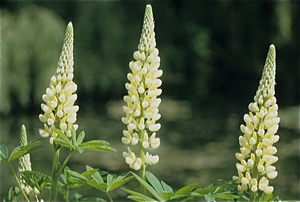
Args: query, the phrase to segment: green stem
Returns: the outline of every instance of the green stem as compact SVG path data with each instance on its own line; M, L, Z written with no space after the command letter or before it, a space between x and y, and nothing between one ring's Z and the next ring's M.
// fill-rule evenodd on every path
M59 171L60 171L59 160L59 153L60 149L55 146L54 147L54 153L53 162L52 173L52 177L51 190L50 201L56 201L58 189L58 178L60 174Z
M106 193L110 201L111 202L113 202L113 200L109 193L107 191Z
M70 196L70 192L69 194L70 189L68 188L67 187L66 198L66 202L67 202L71 201L69 200Z
M256 201L257 193L258 192L254 192L250 191L250 201Z
M72 150L71 152L65 160L61 167L60 166L59 175L61 173L71 158L75 152L75 150Z
M12 163L8 163L14 175L20 190L25 198L27 202L31 202L30 201L24 191L21 187L20 181L19 180L11 164Z
M142 161L142 164L140 170L140 176L145 182L146 180L146 173L145 158L144 159L145 154L145 150L142 144L142 141L140 141L139 148L139 155ZM141 183L140 188L141 195L142 194L146 195L144 194L146 194L146 189ZM143 135L143 132L141 132L141 135Z

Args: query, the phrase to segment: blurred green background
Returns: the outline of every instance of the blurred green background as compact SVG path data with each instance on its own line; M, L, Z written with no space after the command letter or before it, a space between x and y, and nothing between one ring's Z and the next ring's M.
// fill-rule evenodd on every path
M80 107L78 114L79 131L84 130L86 134L86 140L97 139L108 140L118 153L99 153L87 152L81 155L75 155L70 162L70 167L80 173L84 170L86 164L115 173L121 173L129 170L121 154L127 147L121 144L122 130L126 128L121 122L123 101L122 97L127 93L124 86L129 69L128 65L139 42L145 6L150 3L153 9L157 47L160 51L163 86L162 103L160 107L162 129L157 133L161 140L161 145L155 152L161 157L158 165L149 168L159 179L171 184L174 189L192 183L197 183L202 187L221 178L228 180L237 173L235 166L236 160L234 155L238 150L239 125L243 122L242 116L248 112L247 106L253 100L263 68L269 45L274 43L277 53L276 95L278 102L281 121L278 133L281 138L277 145L279 161L275 165L279 173L278 177L270 183L275 186L274 194L286 199L299 199L299 95L299 35L299 1L294 1L7 1L0 2L1 12L1 144L6 144L10 151L19 144L19 132L22 124L26 124L29 141L39 138L38 129L44 126L39 121L41 98L49 84L51 76L55 73L67 23L72 20L74 28L75 81L78 86L78 99L77 103ZM31 155L33 169L39 170L47 174L51 173L52 155L53 150L47 139L43 139L44 147ZM6 197L9 187L16 184L6 165L1 165L1 200ZM96 190L86 190L81 193L93 196L101 195ZM113 193L114 198L124 197L125 193L119 190ZM135 186L134 181L127 186Z

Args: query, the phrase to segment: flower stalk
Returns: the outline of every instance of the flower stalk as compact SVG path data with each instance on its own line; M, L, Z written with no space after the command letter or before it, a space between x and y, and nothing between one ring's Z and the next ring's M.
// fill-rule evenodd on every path
M52 179L50 201L56 201L58 186L58 177L69 160L73 153L73 151L62 165L60 167L59 156L61 146L60 146L55 143L55 139L59 138L57 133L53 129L55 128L60 130L65 133L68 137L72 137L71 132L73 126L76 131L79 125L75 124L77 117L77 112L80 108L74 104L77 99L77 93L76 95L77 85L73 81L74 74L73 73L74 69L73 67L74 63L73 58L73 46L74 36L72 23L71 22L67 25L64 42L58 63L58 66L56 72L57 74L51 77L50 84L42 98L45 103L41 104L41 108L45 114L39 114L39 119L44 125L44 129L39 130L40 135L45 138L50 136L49 143L53 144L54 150L52 173Z
M272 164L278 161L278 157L273 154L277 154L277 149L272 145L279 140L279 136L276 134L280 120L278 116L278 108L277 101L275 97L275 75L276 71L275 56L275 45L270 45L269 51L266 60L261 80L260 80L258 89L254 98L254 102L251 102L248 107L250 112L244 115L244 121L246 122L239 127L244 135L239 137L240 152L234 154L239 161L236 165L238 176L233 176L233 180L238 184L238 191L243 193L249 189L250 195L250 201L256 201L260 191L266 194L272 194L274 187L269 185L269 180L276 178L277 174L276 168Z
M122 118L122 122L128 127L123 132L122 142L126 145L138 145L139 149L138 158L133 151L128 147L127 152L123 152L123 156L129 167L135 170L140 170L140 175L142 179L146 180L146 167L149 165L153 165L157 164L160 156L151 154L145 150L150 148L155 149L160 145L160 139L156 137L156 132L160 129L161 125L157 122L161 116L159 113L158 107L161 101L158 97L163 91L159 88L163 82L159 78L163 72L158 69L160 65L160 58L158 55L159 51L156 47L153 16L151 5L147 5L145 11L144 19L140 41L137 52L136 50L133 55L134 60L129 63L129 67L131 71L127 76L129 82L125 84L128 94L124 96L124 101L128 104L122 108L126 115ZM141 187L142 193L145 193L145 189Z

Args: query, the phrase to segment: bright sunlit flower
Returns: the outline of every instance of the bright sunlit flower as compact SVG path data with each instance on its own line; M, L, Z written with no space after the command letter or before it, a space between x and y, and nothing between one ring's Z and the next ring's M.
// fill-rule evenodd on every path
M45 114L40 114L39 117L40 121L44 124L44 129L40 129L39 132L42 137L48 137L50 134L50 143L53 144L53 139L57 137L57 134L51 129L55 127L65 132L67 136L71 137L71 130L73 126L76 130L78 128L78 124L74 124L76 121L77 111L79 110L79 106L74 105L77 98L77 94L75 94L77 89L77 85L73 81L74 74L73 73L74 70L73 65L74 64L73 57L73 27L71 21L67 27L66 31L65 38L62 50L59 60L56 75L51 77L50 84L42 98L45 103L41 104L41 108Z
M236 153L236 157L240 162L236 164L236 167L239 175L232 178L239 184L238 188L241 193L249 189L253 192L262 191L267 194L273 193L274 188L269 185L269 180L276 178L277 174L276 168L272 164L278 161L278 157L273 155L277 154L277 149L272 145L279 140L279 136L276 134L280 120L278 116L278 105L276 104L275 91L275 73L276 69L275 58L275 46L271 45L267 56L261 80L260 80L258 89L254 98L254 102L250 103L248 107L250 112L244 115L245 124L242 124L240 128L244 135L239 137L240 153Z
M125 84L128 94L124 96L124 101L128 104L122 108L126 115L126 116L122 118L122 122L127 125L127 130L123 130L123 135L122 142L127 145L134 145L138 144L145 149L151 148L156 149L160 144L160 139L156 137L156 132L160 129L161 125L157 122L161 116L158 109L161 99L157 98L163 91L159 88L163 82L159 78L163 72L158 69L160 65L160 58L158 55L159 52L156 46L152 8L149 4L146 7L140 42L138 46L138 50L133 53L134 60L129 63L129 67L131 71L127 76L129 82ZM157 155L153 156L147 152L146 160L142 158L143 163L153 165L157 163L159 159ZM134 158L129 159L128 155L136 157L130 149L131 154L127 153L125 161L132 168L139 170L141 166L133 166Z

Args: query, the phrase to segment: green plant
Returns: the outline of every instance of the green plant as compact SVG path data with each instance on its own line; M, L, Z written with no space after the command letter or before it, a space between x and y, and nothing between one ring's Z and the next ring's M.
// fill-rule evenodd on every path
M159 96L163 91L159 88L163 82L159 79L163 72L159 70L160 62L159 52L156 46L153 16L151 5L146 5L143 27L138 50L133 53L134 60L128 64L132 72L127 75L129 82L125 84L128 94L123 97L127 105L122 108L126 114L121 121L128 127L123 132L122 142L126 145L138 145L138 156L128 147L127 152L123 152L123 157L130 168L136 171L140 170L140 176L132 171L117 175L86 165L85 171L80 173L70 168L67 164L75 153L81 154L87 151L110 152L115 151L106 140L92 140L85 142L85 131L77 133L78 126L76 122L79 106L75 105L77 98L77 86L73 80L74 75L73 44L73 26L71 22L67 26L65 38L56 73L50 80L50 84L42 98L44 102L40 105L44 113L39 115L40 121L44 124L44 128L38 131L43 138L49 138L49 142L53 147L53 156L52 175L49 176L41 172L31 170L30 154L43 146L39 145L40 139L35 140L28 143L25 125L21 129L21 145L15 148L9 156L8 149L5 145L0 145L0 153L1 163L7 163L13 173L18 185L18 189L10 188L7 201L19 201L23 199L30 201L34 196L37 201L43 201L42 193L45 189L50 191L50 201L55 201L59 198L66 201L106 201L100 197L86 198L76 191L85 188L93 188L106 194L109 201L113 201L110 193L120 187L129 194L127 198L136 201L192 201L201 199L210 202L218 200L227 201L280 201L279 197L273 197L274 187L269 185L269 179L274 179L278 174L273 164L279 159L274 155L278 150L272 145L280 139L276 134L280 120L277 113L278 107L275 96L275 45L270 46L262 76L253 102L249 104L249 113L244 116L245 125L241 125L241 130L244 135L239 137L240 152L236 153L236 158L240 161L236 165L238 176L233 176L233 181L219 180L200 189L196 183L184 186L176 191L169 185L160 180L152 173L146 170L146 166L158 164L159 156L150 154L150 149L157 149L160 145L160 139L155 136L161 125L157 122L161 117L158 108L161 102ZM131 190L123 186L134 178L139 183L140 191ZM15 171L11 162L19 158L19 176ZM68 156L61 162L60 153L63 148L68 151Z

